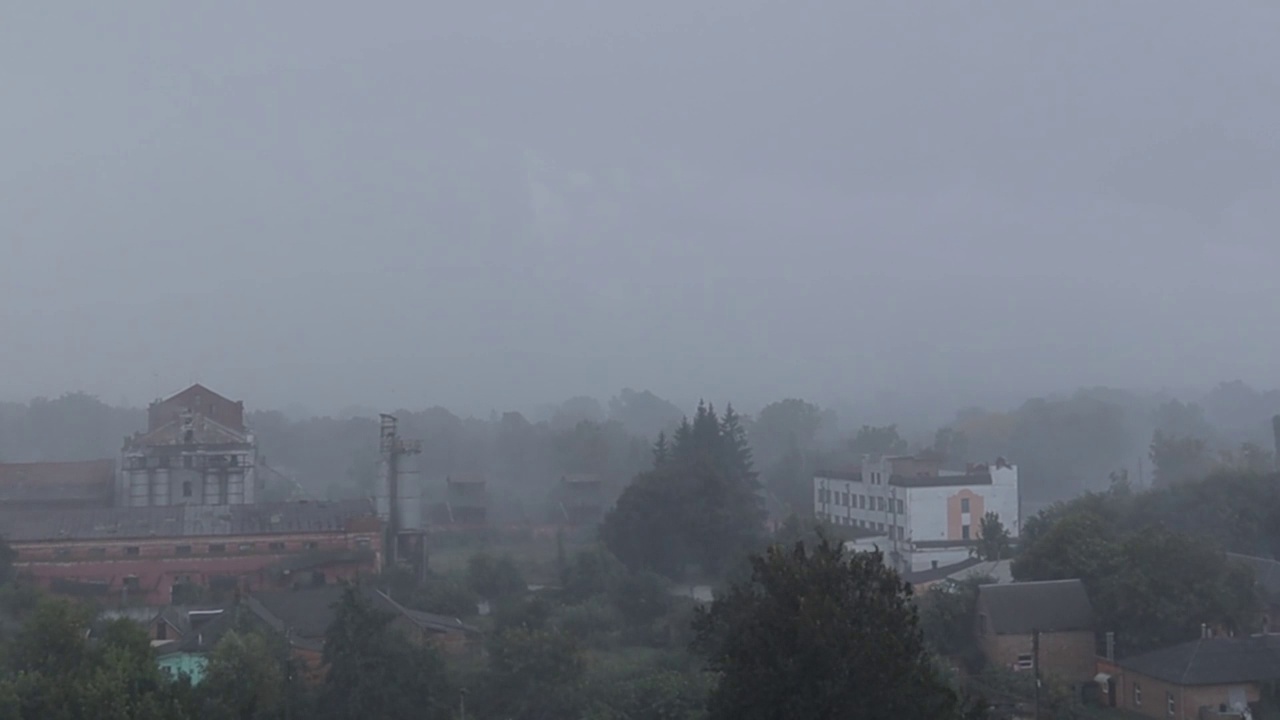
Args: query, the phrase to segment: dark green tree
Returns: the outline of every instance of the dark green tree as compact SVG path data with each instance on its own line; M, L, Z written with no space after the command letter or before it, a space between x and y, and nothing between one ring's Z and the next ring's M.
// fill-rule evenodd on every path
M468 563L467 578L471 590L486 600L496 601L524 594L528 591L528 584L512 558L506 555L496 557L484 552L473 554Z
M1170 435L1158 430L1153 433L1149 455L1154 466L1153 481L1156 486L1166 486L1188 482L1203 480L1213 471L1213 465L1205 441L1195 437Z
M976 632L976 608L978 585L995 582L991 577L971 577L960 581L948 580L932 585L919 600L920 624L927 644L936 654L958 660L971 672L980 669L983 659Z
M241 633L232 631L223 636L213 649L198 693L205 698L203 715L211 720L264 720L281 717L288 692L289 660L280 652L272 648L265 636L255 633ZM277 642L277 647L282 648L283 638Z
M718 680L709 700L709 719L746 720L791 717L817 720L853 717L890 720L955 718L964 715L963 703L938 675L924 644L909 586L884 565L880 553L845 553L840 545L824 540L810 551L801 543L789 550L774 546L752 560L752 581L733 586L694 621L698 636L695 647L705 654Z
M979 532L977 542L973 549L974 556L981 560L988 561L995 561L1004 560L1010 557L1012 552L1012 541L1010 532L1003 524L997 514L989 511L980 519Z
M320 692L320 706L325 717L344 720L359 720L365 718L384 718L389 719L449 718L453 700L442 661L432 648L412 645L406 637L391 627L392 615L372 607L357 588L349 588L337 605L335 617L327 632L323 656L325 676Z
M670 450L665 432L660 432L652 448L653 468L661 468L670 458Z
M863 425L849 444L849 449L858 457L869 455L873 460L881 456L905 454L908 449L907 441L900 436L896 425L878 426Z
M554 631L513 628L496 633L489 643L489 667L485 682L486 688L484 707L492 717L512 718L518 720L556 720L577 715L582 704L581 685L586 673L586 657L572 636Z

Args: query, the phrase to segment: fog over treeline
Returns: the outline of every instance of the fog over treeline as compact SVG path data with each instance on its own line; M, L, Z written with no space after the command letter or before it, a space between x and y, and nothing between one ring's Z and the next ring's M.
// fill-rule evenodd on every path
M969 406L923 414L853 405L821 405L798 399L779 399L762 407L737 406L773 517L812 513L812 476L820 470L849 470L866 455L931 451L941 454L952 467L1006 457L1020 466L1026 512L1086 492L1106 489L1121 478L1140 488L1198 479L1221 469L1269 472L1275 468L1271 418L1280 412L1280 390L1261 391L1235 380L1204 391L1178 395L1093 387L991 407ZM670 438L683 418L695 415L696 402L674 403L646 390L625 389L604 401L582 395L529 411L495 411L479 418L440 407L395 410L403 436L423 440L422 474L428 501L441 494L445 477L481 477L489 483L508 519L526 521L539 518L562 476L572 474L597 475L609 482L613 494L653 463L652 448L660 432ZM377 410L354 408L332 416L297 416L248 404L246 420L257 437L263 460L281 475L272 475L269 499L354 497L372 494L377 448ZM113 406L81 391L22 403L0 403L0 462L79 460L118 457L123 438L146 427L144 408ZM731 403L710 397L712 407L723 413ZM947 416L937 423L927 416Z
M298 404L325 415L351 404L448 406L472 415L643 386L667 398L727 397L758 408L777 397L840 398L859 405L882 391L943 407L1014 404L1024 397L1081 386L1204 388L1227 376L1261 387L1280 386L1267 329L1280 322L1274 288L1277 154L1274 32L1280 13L1273 3L1113 2L947 4L658 0L626 5L579 2L383 3L287 2L29 4L7 9L0 30L0 80L6 92L0 176L0 396L16 401L75 388L134 406L197 379L273 408Z

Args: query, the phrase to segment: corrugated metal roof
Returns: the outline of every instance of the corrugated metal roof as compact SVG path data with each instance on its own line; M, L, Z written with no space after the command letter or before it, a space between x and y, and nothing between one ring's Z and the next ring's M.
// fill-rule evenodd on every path
M193 537L231 535L268 535L304 532L334 532L343 530L349 520L373 514L373 506L368 500L344 500L333 502L301 502L219 506L192 505L160 507L76 508L43 513L34 513L13 508L0 508L0 534L12 542L167 537Z

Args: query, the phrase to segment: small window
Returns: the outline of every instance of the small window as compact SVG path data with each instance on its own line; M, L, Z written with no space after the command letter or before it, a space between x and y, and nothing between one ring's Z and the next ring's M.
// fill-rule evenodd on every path
M272 551L282 551L286 550L284 542L269 542L269 549Z
M962 533L962 539L968 541L966 540L970 540L970 525L963 525L961 529Z
M878 507L881 512L886 511L886 501L884 497L880 497L878 500Z
M255 544L251 542L247 543L240 543L237 549L241 552L249 552L255 550Z
M902 500L898 498L897 503L897 514L904 514L904 505Z
M93 547L88 550L88 555L91 557L104 557L107 553L107 549L104 547Z
M371 546L371 542L369 538L358 538L356 542L358 548L363 549L367 549Z
M1015 670L1029 670L1033 668L1033 658L1031 654L1021 654L1017 656L1017 661L1015 665Z
M960 500L961 510L962 513L970 513L970 498L963 498Z
M859 495L859 509L866 509L866 504L867 496L863 495Z
M192 497L192 483L189 481L184 481L182 485L182 492L184 498L188 498Z
M140 556L140 548L136 546L129 546L124 549L125 556Z
M55 558L65 558L71 556L71 550L68 548L55 548L53 553Z
M931 562L931 569L937 570L938 566L938 561L934 560L932 561Z
M315 541L307 541L304 545L305 549L313 550L318 548L318 543Z
M161 621L157 624L156 631L156 640L164 640L168 639L168 623Z
M1171 717L1176 716L1176 707L1173 693L1169 692L1166 692L1167 702L1167 714Z
M1142 704L1142 692L1140 683L1135 682L1133 686L1133 700L1134 706L1140 707Z
M208 552L212 554L220 554L226 552L226 545L221 543L211 544L208 547Z
M192 545L179 545L175 547L175 555L190 555L192 551Z
M897 526L897 538L900 540L904 540L904 528L901 526Z
M128 589L135 590L140 588L140 582L138 577L134 575L128 575L123 578L123 586Z

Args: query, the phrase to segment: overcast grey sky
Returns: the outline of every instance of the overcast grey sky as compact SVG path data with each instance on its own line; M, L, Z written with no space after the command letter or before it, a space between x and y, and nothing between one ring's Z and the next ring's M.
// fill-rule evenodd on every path
M1261 1L883 2L720 0L432 2L216 1L65 2L8 2L0 12L0 397L20 399L78 389L139 404L197 379L255 406L447 406L476 413L637 386L671 397L733 397L747 406L785 395L852 398L884 390L974 398L1093 385L1204 385L1235 377L1267 388L1280 385L1276 354L1280 128L1280 5Z

